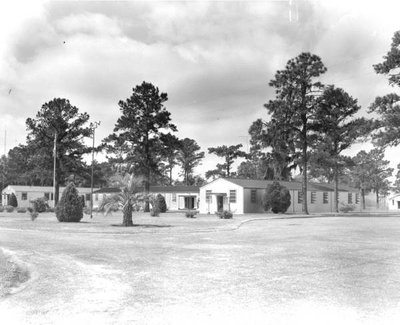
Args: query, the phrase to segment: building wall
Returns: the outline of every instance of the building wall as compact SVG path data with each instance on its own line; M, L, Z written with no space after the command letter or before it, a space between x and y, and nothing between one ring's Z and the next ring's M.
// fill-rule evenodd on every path
M243 204L244 200L243 194L244 195L242 187L227 181L223 179L218 179L200 188L200 200L199 209L200 213L207 214L213 214L217 212L217 195L213 194L212 193L211 198L207 203L206 196L206 191L210 190L213 193L221 193L225 194L224 205L224 210L229 208L232 213L239 214L244 214L244 208ZM229 198L231 189L236 191L236 202L228 202L231 200Z
M150 192L155 195L160 194L164 196L166 203L168 211L176 211L185 209L185 197L195 197L194 202L194 209L198 209L199 193L195 192ZM93 208L98 208L103 200L108 196L114 195L116 193L98 193L98 200L96 200L96 194L94 194L93 203Z
M218 179L200 188L200 213L215 213L217 210L216 199L215 195L212 195L212 200L208 204L206 201L206 191L210 189L212 193L225 193L229 197L229 189L236 189L237 193L237 203L230 206L231 210L234 214L251 213L264 213L262 205L262 199L265 189L257 188L244 188L223 179ZM321 191L308 191L307 195L308 211L311 213L321 213L334 212L334 191L329 191L325 192ZM339 208L343 205L351 204L356 206L356 211L360 211L360 195L358 195L359 202L356 202L356 196L359 192L339 192ZM302 213L302 203L299 199L299 194L301 197L301 190L289 190L291 197L291 204L286 213ZM252 202L252 190L256 190L256 198L255 202ZM324 192L325 196L325 203L324 200ZM350 196L350 203L349 200L349 194Z
M38 198L44 198L47 192L50 198L48 201L49 206L52 207L54 206L54 199L52 199L53 195L53 191L46 187L42 188L37 186L27 187L27 189L22 190L13 188L13 186L7 186L2 192L2 206L8 205L7 196L13 193L15 194L17 199L18 207L24 207L26 208L32 206L31 200L32 201ZM91 193L91 188L77 188L79 194L85 196L85 205L90 207L90 195L85 195ZM60 199L62 194L62 193L65 188L60 188ZM23 193L26 193L26 197L23 197Z
M164 196L166 203L168 211L172 211L185 210L185 197L194 197L194 209L198 209L199 207L199 193L195 192L159 192L155 193L152 193L156 195L160 194Z

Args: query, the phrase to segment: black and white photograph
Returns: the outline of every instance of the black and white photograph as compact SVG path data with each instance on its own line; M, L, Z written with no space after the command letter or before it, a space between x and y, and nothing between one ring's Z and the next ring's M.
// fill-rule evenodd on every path
M188 325L280 325L316 324L399 325L400 321L400 1L314 0L281 0L105 1L5 0L0 5L0 323L6 325Z

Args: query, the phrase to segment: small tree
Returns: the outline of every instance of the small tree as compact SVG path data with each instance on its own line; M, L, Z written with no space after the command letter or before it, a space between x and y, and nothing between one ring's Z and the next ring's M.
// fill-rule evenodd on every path
M63 192L61 199L58 204L56 210L56 216L59 222L79 222L83 217L83 208L82 201L76 188L74 183L70 182L67 186Z
M105 214L108 214L116 208L122 208L123 218L122 225L126 227L133 226L132 214L134 210L136 210L140 203L141 203L148 199L143 193L139 191L142 183L142 178L137 178L132 175L127 174L124 176L119 175L114 177L113 184L119 187L121 191L111 196L106 197L101 203L100 210L105 210Z
M49 210L49 204L48 206L47 199L44 197L40 198L33 200L31 202L33 206L33 210L39 213L42 213L47 211L48 208Z
M273 213L285 213L289 207L291 203L291 196L289 191L286 187L281 185L278 181L274 181L272 184L267 187L263 196L263 206L265 211L272 210Z
M10 198L8 204L9 205L15 207L19 206L18 205L17 199L15 194L13 193L11 193Z
M167 207L165 199L163 195L159 194L157 194L156 198L156 202L155 202L160 213L165 213L167 211Z

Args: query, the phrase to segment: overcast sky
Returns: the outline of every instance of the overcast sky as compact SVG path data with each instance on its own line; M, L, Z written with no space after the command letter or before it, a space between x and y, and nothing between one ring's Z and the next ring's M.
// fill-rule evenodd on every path
M372 65L382 61L382 57L389 49L394 32L400 29L399 18L400 5L393 1L220 1L172 2L160 1L141 2L133 1L113 2L101 1L47 2L15 1L0 2L0 152L4 153L4 134L7 129L6 150L26 141L25 119L36 115L42 104L56 97L68 98L72 104L89 113L92 121L102 121L96 132L97 143L110 134L119 115L118 101L130 97L133 87L145 80L152 83L168 94L169 99L166 106L179 130L177 136L194 138L206 153L210 146L243 143L246 150L249 125L258 118L268 119L263 104L273 97L273 90L268 85L277 69L282 69L287 61L305 51L319 55L328 69L322 81L343 88L360 102L365 116L368 106L376 96L399 90L389 87L385 78L374 73ZM199 173L214 167L218 160L207 154ZM387 150L387 156L395 167L400 161L395 148ZM354 153L369 146L358 145L353 148Z

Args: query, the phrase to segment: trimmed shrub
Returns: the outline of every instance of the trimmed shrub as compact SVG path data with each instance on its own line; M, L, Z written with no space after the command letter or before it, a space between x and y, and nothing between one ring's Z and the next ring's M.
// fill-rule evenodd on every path
M8 204L13 207L17 207L18 205L17 199L14 193L11 193L10 198Z
M9 213L13 212L15 208L13 206L7 205L5 208L6 212L10 212Z
M57 206L56 211L56 216L59 222L79 222L83 217L83 208L82 201L76 188L72 182L67 185L67 186L63 192L60 200Z
M0 206L0 212L4 212L5 209L4 206Z
M339 209L339 211L343 213L347 213L355 210L356 208L356 206L351 204L342 204L342 205Z
M266 212L270 210L274 213L285 213L289 207L291 203L291 198L289 190L284 186L281 185L278 181L274 181L271 185L268 186L263 195L263 207Z
M151 209L150 214L152 217L159 217L160 213L160 212L157 207L153 207L155 208Z
M189 211L185 212L185 214L186 218L196 218L197 211Z
M167 211L167 207L165 199L163 195L159 194L157 194L156 198L155 203L160 213L165 213Z
M32 211L31 213L30 211L30 216L32 221L36 221L35 220L39 215L40 214L36 211Z
M49 204L48 206L47 199L44 197L40 198L33 200L31 202L33 205L33 210L39 212L37 213L42 213L47 211L48 208L49 210Z
M223 210L225 211L217 212L218 217L221 219L232 219L233 217L233 216L232 212L231 212L227 210Z
M19 207L21 208L17 208L17 213L26 213L27 211L27 209L23 207Z

